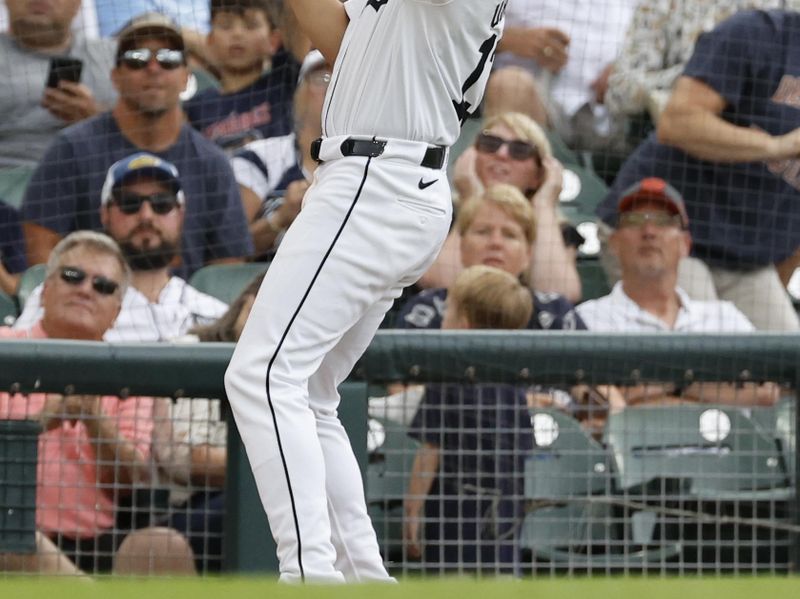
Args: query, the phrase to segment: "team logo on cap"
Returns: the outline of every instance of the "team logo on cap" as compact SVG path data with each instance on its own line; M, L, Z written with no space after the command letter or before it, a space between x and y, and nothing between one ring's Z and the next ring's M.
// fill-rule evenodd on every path
M160 167L163 161L159 158L151 155L145 155L137 157L130 162L127 167L129 170L133 170L142 168L153 167Z

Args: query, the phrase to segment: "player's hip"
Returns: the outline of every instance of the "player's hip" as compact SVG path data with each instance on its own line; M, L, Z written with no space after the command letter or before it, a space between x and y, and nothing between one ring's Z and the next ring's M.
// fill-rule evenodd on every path
M445 169L446 157L442 160L443 168L433 168L422 164L439 150L431 151L435 146L401 140L381 140L386 146L375 145L378 155L341 155L341 145L354 138L327 138L321 142L319 155L321 163L315 174L314 184L307 195L307 202L317 197L324 202L346 201L358 197L359 203L367 203L391 210L391 205L396 203L431 216L449 218L452 210L451 192ZM356 150L366 152L370 148L360 145ZM359 140L370 144L368 140Z

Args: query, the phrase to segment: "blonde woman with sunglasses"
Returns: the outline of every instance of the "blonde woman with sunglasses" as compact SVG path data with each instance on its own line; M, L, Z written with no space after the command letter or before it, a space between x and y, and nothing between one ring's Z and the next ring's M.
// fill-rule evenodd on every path
M453 183L460 201L481 196L488 186L499 183L509 184L519 189L532 203L536 217L536 233L532 248L532 257L529 280L534 291L558 293L574 303L581 299L581 284L575 263L577 248L567 246L561 232L558 199L561 191L563 167L553 155L548 139L539 125L527 116L520 113L508 112L493 116L486 120L472 147L468 148L457 161L454 168ZM437 260L418 283L422 287L448 287L463 268L460 259L460 234L452 229Z

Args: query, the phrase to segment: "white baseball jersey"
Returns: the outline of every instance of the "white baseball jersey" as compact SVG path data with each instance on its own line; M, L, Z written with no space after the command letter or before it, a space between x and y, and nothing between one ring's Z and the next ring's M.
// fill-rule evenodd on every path
M329 137L341 135L389 137L449 146L457 139L462 122L480 103L498 42L501 37L507 0L348 0L345 5L350 22L336 61L322 114L323 135Z

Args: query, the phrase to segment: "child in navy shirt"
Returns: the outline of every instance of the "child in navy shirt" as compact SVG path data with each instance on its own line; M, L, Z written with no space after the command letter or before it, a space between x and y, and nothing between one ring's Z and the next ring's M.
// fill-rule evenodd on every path
M289 134L292 130L291 106L300 64L285 48L289 46L288 40L280 40L287 31L278 31L277 15L268 0L210 0L211 30L208 36L208 46L220 74L221 89L209 88L200 92L183 105L189 122L205 136L231 151L252 140Z
M491 573L515 573L518 568L518 532L523 513L523 461L533 444L525 387L506 384L445 384L426 386L425 394L408 433L422 443L415 458L404 506L404 537L409 557L422 557L424 569L439 571L475 571ZM480 265L467 268L458 277L447 299L448 305L442 329L523 329L530 319L533 308L531 294L515 277L496 268Z

